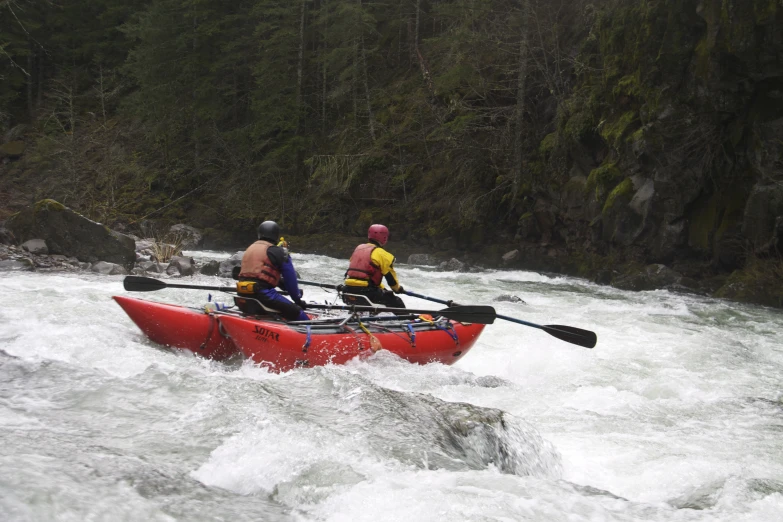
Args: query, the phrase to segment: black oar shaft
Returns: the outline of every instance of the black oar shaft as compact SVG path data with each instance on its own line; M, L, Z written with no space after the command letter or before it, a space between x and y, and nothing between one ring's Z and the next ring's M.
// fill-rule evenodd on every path
M237 287L218 287L210 286L190 285L186 285L166 283L166 288L181 288L185 289L208 290L216 291L235 292Z
M395 314L423 314L438 315L452 319L456 321L469 323L490 324L494 322L496 316L494 308L487 306L476 306L454 307L441 310L429 310L398 308L393 308L377 306L348 306L307 304L308 308L319 309L326 309L347 310L353 312L362 312L367 311L375 313L388 312Z
M503 319L512 322L532 327L541 329L545 328L541 325L510 317L498 314L497 316L499 319Z
M339 285L328 284L309 281L302 280L298 280L299 285L315 286L328 289L337 289Z
M542 330L552 336L569 343L589 348L593 348L597 342L597 337L594 332L573 327L560 325L541 325L507 316L496 314L497 318ZM415 297L450 306L457 306L451 301L447 301L409 291L405 291L406 294Z

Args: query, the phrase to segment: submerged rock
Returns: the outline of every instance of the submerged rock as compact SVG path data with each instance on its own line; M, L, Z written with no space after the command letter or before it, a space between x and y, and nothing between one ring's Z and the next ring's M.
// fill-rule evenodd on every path
M518 296L509 294L501 294L494 299L495 302L506 302L519 303L526 304L526 302Z
M214 276L218 274L220 270L220 263L215 260L210 260L200 268L199 272L204 275L210 276Z
M228 259L221 262L219 266L219 276L224 277L231 278L234 267L238 267L241 266L242 256L243 258L244 250L233 255Z
M99 261L91 265L90 270L93 272L98 273L102 275L126 275L128 272L123 266L113 263L103 261Z
M158 262L154 261L144 261L138 264L138 268L146 272L158 273L162 273L166 271L166 266Z
M466 272L470 270L467 264L455 258L453 258L448 261L442 263L438 267L439 269L445 271L449 271Z
M170 275L192 276L195 271L194 259L190 258L178 256L171 258L166 273Z
M407 263L414 265L422 265L433 266L437 265L437 261L429 254L410 254Z
M0 270L5 271L32 271L35 269L33 264L31 260L27 259L9 259L7 260L0 261Z

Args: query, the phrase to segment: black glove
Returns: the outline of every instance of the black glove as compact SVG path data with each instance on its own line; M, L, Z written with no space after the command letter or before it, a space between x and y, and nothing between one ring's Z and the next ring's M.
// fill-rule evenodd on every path
M299 298L301 299L303 296L303 289L299 289Z
M400 285L397 290L392 290L397 294L404 294L405 292L404 288Z
M298 298L295 302L295 304L301 308L302 310L306 310L307 309L307 305L303 300L299 299Z

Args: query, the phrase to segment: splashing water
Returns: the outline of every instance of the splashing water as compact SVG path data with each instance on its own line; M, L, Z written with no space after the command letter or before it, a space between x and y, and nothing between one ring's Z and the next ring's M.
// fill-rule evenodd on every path
M531 328L500 321L488 327L473 350L455 366L412 365L382 351L366 360L275 375L248 363L221 364L167 351L148 341L109 297L124 293L120 276L0 273L0 425L0 519L5 520L520 520L778 520L783 508L783 430L781 313L776 310L664 292L628 293L574 279L517 271L465 274L402 266L397 270L406 289L466 304L492 304L500 313L540 324L565 324L597 331L599 343L593 351L573 346ZM337 283L346 262L320 256L294 255L303 279ZM206 302L207 292L169 289L142 297L197 307ZM335 299L328 291L306 287L306 298L322 302ZM526 303L492 302L499 294L518 294ZM405 297L408 306L437 309L440 305ZM223 285L225 280L197 275L194 284ZM200 259L227 258L223 253L197 252Z

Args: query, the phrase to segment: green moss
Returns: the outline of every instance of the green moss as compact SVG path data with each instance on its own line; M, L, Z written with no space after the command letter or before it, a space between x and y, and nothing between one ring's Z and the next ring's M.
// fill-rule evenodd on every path
M622 96L623 95L635 97L639 97L642 93L642 89L639 69L634 74L623 76L617 83L613 90L614 96Z
M708 32L698 43L695 50L696 64L696 75L703 80L706 80L709 76L711 69L710 65L712 48L714 48L714 40Z
M783 263L778 259L761 259L751 258L745 267L732 273L723 286L715 293L715 297L723 298L775 307L783 307Z
M728 198L724 203L723 217L716 231L715 236L716 240L722 238L726 231L741 223L744 218L744 211L747 198L747 194L744 190L738 189L724 191L724 198Z
M544 157L548 155L554 148L557 142L557 132L553 132L544 137L544 139L540 142L539 147L539 154Z
M66 209L66 207L60 203L54 200L50 199L45 199L37 202L34 206L34 211L37 212L44 210L55 211L62 211Z
M723 236L726 232L742 222L747 198L747 191L741 186L732 186L718 194L702 197L697 200L688 216L689 226L688 233L689 243L691 247L704 253L711 253L714 246Z
M631 194L634 188L633 183L630 178L625 178L620 184L616 186L608 196L603 208L602 213L605 214L614 206L618 198L622 198Z
M605 122L600 127L599 132L607 144L615 148L618 148L620 144L620 140L634 121L637 119L637 113L634 111L628 111L613 122Z
M604 191L615 185L622 176L622 174L614 162L606 163L591 171L587 179L585 187L585 192L600 191Z
M0 157L7 156L12 157L16 157L20 156L24 153L26 146L25 142L21 141L12 141L0 145Z

